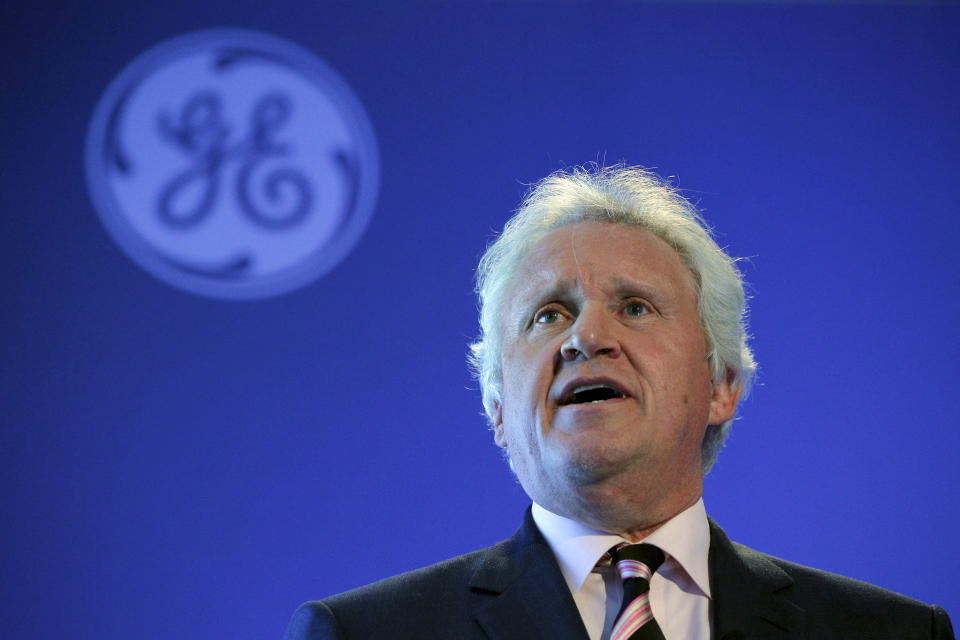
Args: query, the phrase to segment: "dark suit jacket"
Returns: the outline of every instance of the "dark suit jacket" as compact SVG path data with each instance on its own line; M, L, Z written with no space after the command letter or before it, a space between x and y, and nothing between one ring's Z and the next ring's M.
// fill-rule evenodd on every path
M551 549L533 522L529 509L522 526L512 538L488 548L299 607L293 617L284 640L309 640L382 638L401 639L516 639L587 640L587 634ZM796 639L951 640L954 636L945 610L868 584L777 559L730 541L721 528L711 521L709 564L713 606L714 640Z

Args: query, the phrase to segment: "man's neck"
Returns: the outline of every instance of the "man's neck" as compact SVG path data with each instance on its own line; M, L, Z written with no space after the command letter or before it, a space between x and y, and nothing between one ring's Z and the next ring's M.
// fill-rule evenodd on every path
M531 496L537 503L552 512L583 524L594 529L614 534L632 542L641 540L655 531L672 518L695 504L702 496L703 486L702 479L694 486L682 487L676 486L668 494L649 491L637 492L636 487L632 485L629 490L605 484L594 485L563 494L561 500L539 499L535 496Z

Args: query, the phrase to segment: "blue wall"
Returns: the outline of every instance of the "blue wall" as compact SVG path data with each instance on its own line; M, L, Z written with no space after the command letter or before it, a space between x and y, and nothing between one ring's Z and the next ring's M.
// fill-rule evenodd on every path
M957 252L960 152L960 10L956 6L573 3L329 4L302 0L157 3L7 4L4 13L2 217L3 318L0 463L3 571L0 580L0 635L6 638L278 638L295 605L501 540L513 531L527 502L493 444L463 358L477 327L470 281L477 257L531 182L556 169L593 160L656 166L700 205L733 255L746 256L760 378L706 487L706 507L734 539L776 555L870 581L943 606L959 617L957 421L960 301ZM373 124L380 152L380 191L370 225L352 252L328 274L295 292L256 301L224 301L182 292L141 270L110 240L88 197L83 158L86 131L101 92L131 59L157 43L182 33L221 25L261 30L295 42L323 58L351 85ZM367 557L364 548L387 539L397 544L395 556Z

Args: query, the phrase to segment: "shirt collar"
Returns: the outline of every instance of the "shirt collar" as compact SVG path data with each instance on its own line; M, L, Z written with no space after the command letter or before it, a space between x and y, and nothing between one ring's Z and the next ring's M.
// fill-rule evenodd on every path
M533 502L532 511L533 519L553 551L571 593L577 592L602 556L613 546L626 541L619 536L593 529L581 523L553 513ZM705 508L701 498L693 505L670 519L642 541L655 545L665 552L667 560L659 573L670 574L679 571L689 578L704 595L711 597L709 582L708 559L710 535Z

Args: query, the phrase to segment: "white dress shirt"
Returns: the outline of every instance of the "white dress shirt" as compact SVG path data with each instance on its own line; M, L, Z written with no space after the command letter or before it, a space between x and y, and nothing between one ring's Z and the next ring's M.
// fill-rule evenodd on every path
M710 536L705 508L701 497L697 503L672 518L642 541L659 547L665 553L666 561L651 579L650 600L653 613L667 640L711 640L711 598L708 567ZM623 588L622 581L615 566L596 567L597 562L613 546L626 541L619 536L595 530L577 522L553 513L534 503L532 509L533 518L555 555L591 640L608 640L621 603Z

